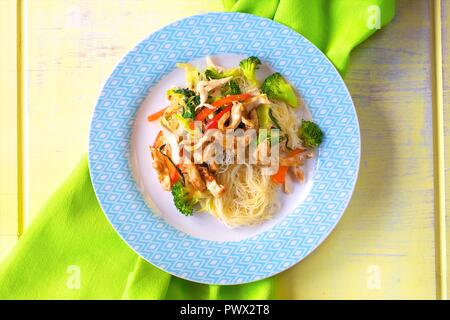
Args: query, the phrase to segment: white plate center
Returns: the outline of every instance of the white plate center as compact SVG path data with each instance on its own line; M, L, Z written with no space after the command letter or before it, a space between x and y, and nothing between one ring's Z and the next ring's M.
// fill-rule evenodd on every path
M136 180L137 186L153 213L149 209L148 214L155 214L159 216L176 229L195 237L206 240L217 241L240 241L270 229L298 206L306 197L312 186L311 178L316 164L316 159L308 160L304 168L306 179L306 183L302 185L295 182L293 193L286 195L279 192L281 207L279 211L275 213L272 219L257 225L231 229L207 213L200 213L187 217L178 212L174 205L171 193L163 190L160 185L155 171L153 167L149 147L153 143L160 128L158 122L152 123L147 122L147 116L167 106L168 102L165 93L170 87L185 87L185 74L183 70L176 68L166 75L156 86L152 87L137 113L133 129L130 147L130 165ZM236 67L245 56L228 54L224 55L211 56L214 62L227 68ZM257 79L262 80L273 72L264 62L257 74ZM200 71L206 67L205 58L191 61ZM303 113L303 118L310 119L310 112L306 109ZM297 91L301 95L298 87Z

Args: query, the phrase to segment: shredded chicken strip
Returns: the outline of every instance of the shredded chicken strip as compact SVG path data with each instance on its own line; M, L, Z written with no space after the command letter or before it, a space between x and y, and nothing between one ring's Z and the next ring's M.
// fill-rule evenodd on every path
M228 119L230 118L231 114L231 112L227 111L229 112L224 113L220 119L218 121L218 129L222 131L226 130L227 129L225 124Z
M280 162L279 162L281 166L294 167L302 166L304 164L305 160L313 157L314 156L314 152L310 150L304 150L303 152L297 155L284 157L280 157Z
M216 107L212 106L213 105L206 103L202 103L204 104L200 104L197 106L195 108L196 111L201 108L204 107L208 108L209 109L216 109Z
M214 176L210 173L206 167L203 167L199 166L198 169L201 175L206 182L207 189L210 191L213 196L217 198L221 196L225 190L225 189L222 185L217 182Z
M295 180L299 182L303 183L305 178L304 173L304 171L299 167L291 167L290 166L289 171Z
M151 153L153 160L152 165L155 170L156 170L158 177L158 179L160 183L164 190L169 191L171 188L171 184L169 171L165 162L164 156L155 148L154 147L150 147Z
M244 112L244 108L242 104L242 103L237 102L239 103L234 102L231 111L231 118L229 123L226 127L225 125L225 129L236 129L239 125L241 121L243 110Z
M210 169L212 173L216 173L219 169L219 165L214 161L209 161L208 164Z
M261 95L254 96L244 102L244 106L247 112L249 112L258 106L262 104L269 104L270 102L270 101L265 94L259 94Z
M215 69L220 73L222 73L224 70L224 68L214 63L214 62L210 56L207 56L206 58L206 62L207 66Z
M187 139L183 140L181 143L187 151L192 152L198 149L203 147L205 144L211 141L220 137L220 133L214 130L207 130L201 137L198 141ZM191 143L196 142L193 144Z
M202 192L206 190L205 182L203 181L202 177L199 172L196 165L192 164L186 164L185 167L188 174L188 176L191 182L196 189Z
M287 175L285 178L283 185L283 192L287 194L288 194L292 193L293 189L293 183L290 177L290 176Z
M279 162L280 166L293 167L295 167L300 166L304 164L304 159L301 158L297 155L288 157L282 158L280 158Z
M179 141L179 137L175 134L170 131L165 125L161 124L162 130L164 134L164 138L169 145L172 152L171 154L171 158L173 162L177 165L181 162L180 152Z
M242 116L242 122L245 124L246 128L258 129L259 124L258 121L256 110L257 109L253 109L250 113L250 117L248 118Z
M232 78L233 77L225 77L227 78L208 80L210 81L201 81L197 83L196 90L200 96L200 104L201 106L205 105L206 102L208 98L208 93L213 90L224 85L229 82Z

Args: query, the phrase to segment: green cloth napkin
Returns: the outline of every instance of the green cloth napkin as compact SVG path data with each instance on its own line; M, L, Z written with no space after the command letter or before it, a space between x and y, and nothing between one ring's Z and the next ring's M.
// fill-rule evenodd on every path
M262 0L258 1L250 0L223 0L225 10L251 13L280 22L300 33L317 46L335 65L340 72L344 75L348 62L349 56L352 50L376 31L378 26L382 27L391 21L395 13L395 0ZM377 13L379 13L379 25L377 21Z
M91 183L86 156L82 160L70 176L48 201L16 246L0 266L0 298L5 299L222 299L262 299L273 298L276 286L276 277L248 284L233 286L222 286L198 284L172 276L153 266L141 258L120 239L105 217L98 203ZM323 51L343 74L345 70L351 50L377 30L368 27L368 19L373 19L376 8L380 8L382 27L394 17L395 0L238 0L223 0L225 10L251 13L275 20L292 28L305 36Z

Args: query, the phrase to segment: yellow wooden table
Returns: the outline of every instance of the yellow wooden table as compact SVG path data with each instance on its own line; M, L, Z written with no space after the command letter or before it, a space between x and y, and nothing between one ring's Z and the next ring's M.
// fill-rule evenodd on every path
M445 277L438 272L445 267L446 259L438 254L441 243L435 228L439 226L438 188L439 174L436 149L434 108L439 105L439 83L435 84L434 55L432 7L427 0L398 0L397 16L393 22L353 52L346 80L356 105L362 133L362 159L360 175L352 201L343 218L329 238L312 254L299 264L280 275L281 285L277 297L294 299L393 298L442 298L446 294ZM103 82L123 55L139 41L156 29L176 19L196 13L222 10L221 0L148 0L144 1L96 0L0 0L0 138L0 260L17 241L17 236L78 161L87 148L88 126L93 107ZM448 54L450 38L446 31L450 26L450 1L442 1L443 49L445 58ZM444 105L448 105L450 96L448 64L446 59L443 64L444 84ZM445 148L447 167L450 167L450 139L445 139ZM450 111L444 110L444 123L450 124ZM450 125L445 126L445 137L450 137ZM450 169L445 176L450 182Z

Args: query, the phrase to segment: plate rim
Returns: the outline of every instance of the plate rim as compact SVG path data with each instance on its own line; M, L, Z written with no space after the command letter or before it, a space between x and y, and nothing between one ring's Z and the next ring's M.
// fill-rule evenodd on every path
M102 82L98 95L95 101L89 125L88 146L88 165L91 182L95 195L104 215L116 234L141 258L162 271L182 279L202 284L217 285L237 285L255 282L275 276L282 272L291 268L311 255L333 232L345 213L353 197L360 172L362 147L361 130L358 116L353 98L342 76L334 64L317 46L304 36L289 27L271 19L251 14L239 12L206 12L189 16L175 20L149 33L141 40L136 42L135 45L122 55L109 74ZM247 16L253 18L264 20L295 33L318 52L332 68L345 89L346 94L349 99L356 124L358 141L357 145L358 149L355 172L351 179L353 179L351 190L348 197L343 202L343 208L339 210L339 216L328 231L322 235L315 245L311 247L306 254L290 264L274 272L266 272L266 275L260 278L255 278L247 281L223 283L207 281L189 278L166 269L156 264L140 253L124 237L115 225L110 216L106 211L103 203L99 196L98 187L94 180L92 164L91 138L92 126L95 119L95 113L104 90L108 82L112 77L118 67L126 58L131 52L144 42L149 40L151 36L177 24L190 19L204 17L211 15L237 15L243 17ZM225 243L228 241L221 241L205 240L197 238L197 240L209 242L221 243ZM148 90L150 90L157 82L149 85ZM318 156L317 163L317 167L319 167L320 158ZM129 162L127 170L132 171ZM261 232L264 233L270 231L270 229ZM301 93L300 89L296 87L296 90ZM248 239L234 242L239 243ZM127 161L131 161L129 155ZM259 234L253 237L261 236Z

